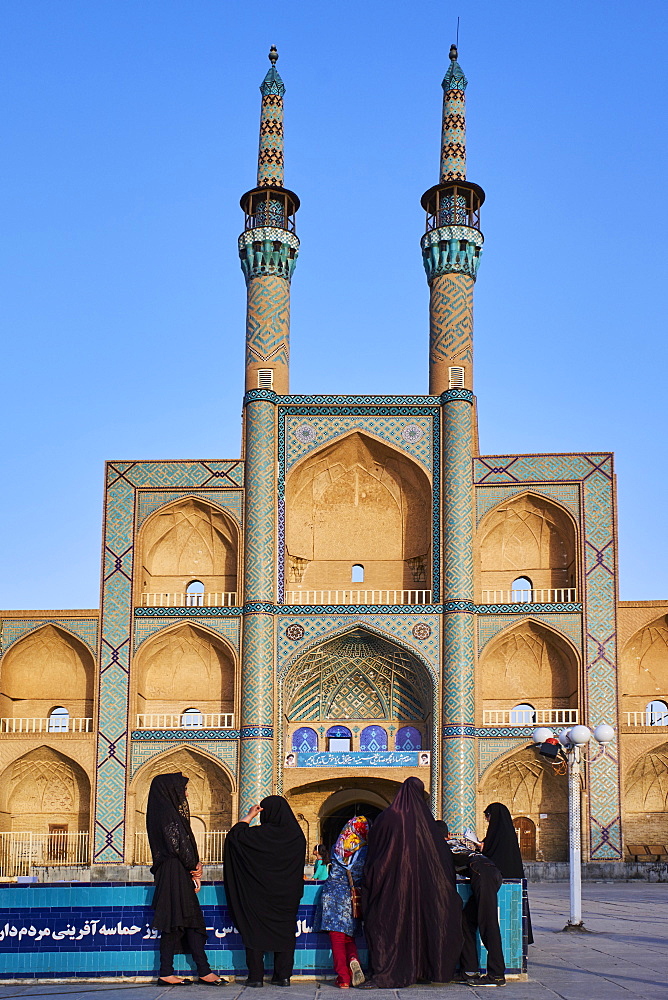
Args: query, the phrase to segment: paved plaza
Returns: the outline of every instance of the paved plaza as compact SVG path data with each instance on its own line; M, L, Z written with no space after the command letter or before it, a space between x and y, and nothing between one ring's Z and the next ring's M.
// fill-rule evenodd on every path
M506 1000L613 1000L624 997L628 1000L668 1000L668 884L607 882L585 884L583 888L583 909L585 922L590 933L559 933L568 916L568 883L539 884L530 887L530 900L536 944L529 948L529 981L509 981L504 990L461 986L424 986L394 991L369 992L367 996L397 1000L433 1000L442 994L478 997L501 994ZM120 983L110 984L32 984L0 986L0 998L67 995L68 1000L149 1000L184 1000L193 994L201 1000L212 1000L216 995L234 1000L246 991L240 983L216 990L202 986L163 988L147 984ZM331 983L295 980L289 991L265 986L261 1000L333 1000L339 993ZM256 991L250 991L249 1000L256 996Z

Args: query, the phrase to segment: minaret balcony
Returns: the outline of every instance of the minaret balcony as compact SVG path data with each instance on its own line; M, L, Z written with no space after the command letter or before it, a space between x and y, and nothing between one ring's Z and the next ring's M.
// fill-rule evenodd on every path
M284 604L289 605L301 605L305 606L320 605L332 606L353 605L377 605L410 606L431 605L433 596L431 590L373 590L344 589L340 590L298 590L285 592Z

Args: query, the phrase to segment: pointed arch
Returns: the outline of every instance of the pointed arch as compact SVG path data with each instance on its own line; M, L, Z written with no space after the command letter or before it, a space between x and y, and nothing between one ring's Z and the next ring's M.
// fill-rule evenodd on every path
M502 630L486 644L480 656L478 669L480 694L485 709L511 709L519 702L527 702L537 709L577 707L580 670L580 653L567 637L536 617L526 617Z
M627 843L662 844L668 839L668 742L664 742L642 752L626 770L623 801L625 809L624 829Z
M39 833L48 833L51 824L65 827L67 832L88 831L90 818L90 779L83 767L70 757L44 745L28 752L11 763L0 776L0 821L6 829Z
M185 709L195 706L204 714L235 713L236 650L222 636L197 622L187 619L160 630L142 643L134 656L131 671L131 686L137 715L181 715Z
M431 483L424 469L414 460L401 451L360 430L352 430L306 456L289 471L286 482L286 576L288 590L343 589L350 587L352 566L363 565L365 588L377 589L429 588L431 579Z
M193 580L201 581L207 593L236 593L239 567L239 526L228 510L200 497L187 495L155 509L144 521L138 534L135 586L137 604L141 602L141 593L185 593L188 585Z
M648 701L655 699L665 700L668 695L668 615L663 614L642 626L631 636L623 648L621 655L622 682L621 686L625 708L630 711L642 711Z
M570 511L556 501L529 489L502 501L485 514L478 528L476 538L476 554L483 602L487 591L511 592L513 580L519 577L529 577L535 590L569 590L577 588L578 526Z
M31 631L12 644L3 658L0 668L0 713L1 717L26 718L45 718L54 704L64 705L75 719L92 717L95 676L94 658L87 645L76 635L55 623L48 622Z

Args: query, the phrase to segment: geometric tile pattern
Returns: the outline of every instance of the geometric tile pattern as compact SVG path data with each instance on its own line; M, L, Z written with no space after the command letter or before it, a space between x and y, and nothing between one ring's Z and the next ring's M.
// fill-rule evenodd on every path
M584 605L585 665L584 717L589 726L604 721L615 722L618 717L616 674L615 529L613 456L608 453L582 454L480 456L473 459L474 483L490 485L518 484L525 489L534 482L546 483L549 479L560 483L579 482L581 492L584 559L584 572L579 596ZM620 826L620 792L617 766L611 754L596 753L589 761L589 821L590 855L593 860L614 860L622 857Z
M128 748L127 731L128 709L128 685L132 628L132 584L135 522L138 491L142 489L184 491L230 487L236 490L243 485L243 465L239 460L218 461L108 462L106 468L106 486L99 652L98 658L100 691L97 726L97 771L96 786L94 860L99 863L122 862L124 854L124 813Z
M473 408L469 401L454 399L443 405L443 522L443 601L473 600L473 527L472 492L470 466L473 449L472 430Z
M473 307L473 279L470 275L461 273L448 273L435 276L430 285L430 368L442 363L455 364L472 360Z
M315 416L307 418L295 416L287 417L285 430L286 440L286 470L290 470L294 463L334 439L356 430L368 433L417 460L428 472L432 471L433 457L432 424L439 414L437 410L435 414L409 418L374 416L364 417L336 416L331 413L321 417ZM417 426L421 432L412 430ZM428 413L434 413L433 408Z
M456 49L454 49L455 54L441 84L444 92L443 103L440 176L441 182L466 178L466 138L465 93L467 81L456 59Z
M287 399L298 401L314 400L326 404L317 406L297 405L279 405L278 428L278 526L277 551L279 555L277 574L279 601L283 599L284 585L285 510L286 455L288 450L296 447L294 439L300 437L299 430L303 425L302 439L310 440L313 417L328 416L332 418L351 417L372 417L373 421L369 426L372 433L404 451L432 469L432 600L438 601L440 589L440 545L441 537L440 514L441 492L440 466L441 458L439 409L432 404L441 402L440 397L407 397L414 401L432 405L431 410L422 405L406 405L406 397L281 397L263 390L246 393L245 400L268 399L283 402ZM431 432L421 434L425 417L433 417ZM391 408L380 405L382 400L404 403ZM347 399L357 405L337 406L333 405ZM432 456L429 464L423 450L430 447ZM392 440L398 429L401 436L401 443ZM395 418L396 423L381 421L385 417ZM350 422L350 429L362 423L356 420ZM306 420L290 421L290 417L306 417ZM293 456L293 462L302 455Z
M531 493L544 496L556 501L569 510L578 523L580 516L580 506L579 485L575 484L549 484L531 485ZM505 486L503 487L477 487L476 492L476 517L478 525L484 515L495 506L508 500L513 496L527 491L525 486Z
M195 616L191 619L185 618L179 620L183 622L204 626L228 640L237 652L239 651L240 635L240 617L223 619L215 617ZM136 651L144 641L159 630L169 626L174 623L162 618L150 619L141 618L135 622L134 635L134 650Z
M0 626L0 652L3 656L12 644L24 636L47 624L56 625L78 637L87 645L93 656L97 656L98 628L98 620L93 618L89 619L51 618L47 619L18 619L4 618Z
M510 626L515 626L532 619L533 615L529 613L523 616L511 615L487 616L478 618L478 653L482 651L487 642L500 631ZM556 631L568 637L577 649L581 652L583 644L582 629L582 616L577 614L545 614L534 620L548 624Z
M527 742L527 737L521 738L481 739L478 743L478 778L480 778L488 767L496 760L507 752L517 747L526 746Z
M157 742L147 739L132 742L130 776L131 781L140 767L148 761L163 753L171 753L180 746L189 747L188 739L182 739L180 743L167 745L163 742ZM238 740L213 740L197 742L196 750L201 750L227 765L235 786L236 782L236 773L238 758Z
M287 366L289 361L290 291L289 282L285 278L275 275L267 274L262 276L254 277L248 282L246 328L246 365L265 364Z
M271 65L260 88L262 98L257 183L258 187L267 185L277 187L283 186L283 99L285 87L275 65L278 56L273 48L270 54Z
M241 490L206 490L202 491L192 491L189 495L197 499L201 499L230 513L238 524L242 524L243 494ZM183 498L183 492L167 492L141 491L138 496L137 529L141 526L146 517L162 506Z

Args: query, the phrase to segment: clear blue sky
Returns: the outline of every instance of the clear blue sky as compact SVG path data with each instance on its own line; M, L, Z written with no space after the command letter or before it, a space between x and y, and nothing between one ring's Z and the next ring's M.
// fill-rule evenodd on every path
M467 75L469 176L488 192L482 222L487 244L476 287L476 378L482 450L487 453L614 450L619 484L619 539L622 599L668 599L666 376L667 73L665 0L453 3L302 2L250 5L217 0L4 0L0 9L0 119L3 135L0 172L3 449L0 523L3 608L87 608L98 604L103 468L104 459L231 458L239 455L245 294L235 243L243 222L237 199L255 183L259 94L270 44L277 44L286 89L286 184L302 198L298 222L302 250L292 286L292 391L298 393L421 393L427 390L428 293L420 257L421 193L437 181L442 78L460 14L460 63Z

